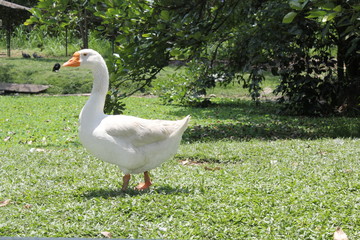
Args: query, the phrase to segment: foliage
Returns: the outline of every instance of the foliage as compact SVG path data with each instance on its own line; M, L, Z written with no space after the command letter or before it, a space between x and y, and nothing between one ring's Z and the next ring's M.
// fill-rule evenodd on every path
M208 106L210 103L209 99L205 96L206 92L199 90L199 84L207 84L199 80L204 76L201 76L202 72L200 65L193 62L189 62L186 67L182 67L181 71L179 68L166 75L166 78L161 81L156 81L159 83L155 85L154 90L156 95L157 95L162 99L165 104L172 103L178 103L188 105L204 107ZM208 86L203 86L204 89ZM213 88L216 86L214 84Z
M283 97L280 98L280 102L286 103L285 104L286 109L294 113L305 115L320 115L334 112L334 108L339 102L339 93L345 84L341 82L340 83L336 77L335 68L337 62L335 58L331 57L329 53L324 51L321 51L311 55L307 53L312 50L308 49L308 48L293 50L294 56L289 55L282 57L277 68L273 67L273 73L281 77L280 85L277 88L275 92L282 93ZM309 39L308 44L316 39ZM299 40L303 43L305 41Z
M13 81L13 77L12 76L9 72L9 70L13 67L10 65L4 64L0 64L0 82L11 82Z
M254 41L252 37L254 29L248 26L263 20L255 17L258 3L254 1L244 3L240 1L219 1L209 2L195 1L188 3L176 1L156 1L151 3L146 1L134 3L130 0L131 9L124 4L115 6L111 5L105 12L97 12L98 16L102 17L105 24L114 23L116 27L122 34L117 37L116 41L119 46L117 50L120 56L116 64L118 68L114 75L121 80L114 86L118 88L124 81L129 80L139 86L138 90L149 84L156 76L151 73L156 73L166 66L170 59L186 60L191 70L185 75L181 73L176 75L186 81L183 85L170 86L163 96L169 103L176 99L184 103L201 103L209 100L202 97L206 93L206 89L214 87L219 79L224 86L234 80L242 82L245 87L249 87L254 99L259 97L260 85L263 78L261 74L261 64L265 63L262 59L253 60L248 56L259 56L261 41ZM249 78L245 79L239 72L250 70ZM104 30L112 32L114 24L110 29Z
M88 97L23 96L15 97L0 96L0 157L1 201L10 199L10 204L0 208L2 219L0 223L0 235L12 237L63 237L102 238L101 232L110 232L114 238L163 239L330 239L337 226L341 226L351 239L359 239L359 193L360 189L358 156L359 156L359 131L356 135L351 129L358 131L359 118L334 117L320 118L280 116L276 112L276 105L269 103L254 109L254 102L229 99L216 99L217 105L202 109L179 106L162 105L157 98L128 98L124 100L128 106L126 113L136 116L155 119L177 119L188 114L192 115L190 127L176 157L151 172L154 184L149 191L141 192L130 190L124 193L120 191L122 175L117 167L100 161L90 156L78 142L77 133L78 114ZM130 185L142 180L142 175L134 175ZM203 138L195 137L201 125Z
M196 102L200 103L207 88L215 86L216 76L220 76L225 84L230 82L235 77L235 72L220 66L219 62L228 59L219 57L220 49L224 49L228 42L233 36L233 27L223 24L236 12L237 16L241 16L241 12L246 6L238 1L219 1L209 2L195 1L191 2L173 1L126 1L116 4L110 1L104 3L108 6L95 14L103 19L104 30L109 36L115 31L122 33L116 36L116 41L118 48L114 50L119 54L114 73L114 86L119 89L121 85L129 82L135 86L135 90L140 90L149 85L159 71L163 69L171 59L187 60L192 73L185 76L181 74L176 76L188 81L180 86L170 87L163 97L169 97L168 102L178 99L182 102L192 103ZM232 16L232 24L236 24L241 21ZM127 96L131 93L123 93L123 96ZM177 96L173 93L178 90ZM258 92L257 87L252 88ZM249 87L255 84L248 84ZM180 88L175 90L170 88Z
M360 13L360 5L354 1L338 2L340 1L307 1L293 0L289 3L293 10L284 17L283 22L291 24L291 33L295 36L294 41L295 44L293 53L282 57L280 64L280 70L278 73L281 77L282 81L277 91L282 93L288 97L287 108L301 114L323 114L335 112L341 112L359 107L360 101L358 94L360 87L360 67L359 63L360 57L360 24L358 20ZM332 53L335 48L336 56Z
M38 4L30 10L32 14L30 18L26 20L25 25L33 25L37 26L44 31L55 34L62 32L66 32L69 30L77 30L82 40L82 48L88 48L89 44L89 29L94 29L99 23L99 18L94 17L95 6L88 1L76 0L78 1L60 0L53 1L47 0L39 0Z
M95 15L102 18L103 34L114 37L117 47L114 49L116 53L110 61L109 67L110 77L110 92L114 95L107 99L121 99L130 96L139 91L143 92L160 71L167 65L167 57L164 51L167 47L166 41L163 41L155 47L150 47L153 39L147 32L144 32L144 25L150 24L155 18L149 1L132 1L117 2L108 1L104 2L106 7L98 8ZM121 109L121 103L117 100L115 105L107 104L108 112L117 109Z
M190 75L181 73L177 76L187 81L183 86L169 87L163 97L169 102L179 100L184 103L200 103L208 101L204 96L207 90L214 87L220 80L223 85L236 82L248 88L253 99L258 101L261 90L261 84L264 79L264 71L271 69L274 74L280 77L281 82L277 92L282 94L286 109L298 114L320 115L351 110L359 107L359 99L357 95L359 88L359 21L359 8L356 1L339 2L335 1L306 0L276 1L272 0L262 1L255 0L247 1L232 0L228 1L204 1L200 0L190 1L166 0L148 1L144 0L106 1L90 0L85 3L76 1L71 6L64 0L59 0L52 6L52 1L42 0L30 21L42 21L46 24L54 24L57 18L60 25L69 26L74 21L85 22L92 16L92 29L111 39L116 55L108 62L113 73L110 78L112 99L127 97L138 91L144 91L151 83L162 69L169 64L169 60L181 60L187 63L192 71ZM107 108L110 112L112 107L120 109L119 101L112 101ZM315 61L324 61L320 65ZM178 91L178 96L173 95Z
M154 77L151 73L162 69L170 59L187 60L189 65L197 65L198 69L193 69L193 75L190 82L188 77L180 76L188 82L184 84L189 87L190 91L182 91L177 85L165 95L170 103L175 98L192 102L195 95L199 102L207 89L215 86L218 75L223 79L223 85L235 81L240 82L251 91L251 96L256 100L260 95L263 70L272 67L274 73L281 77L281 84L276 92L283 93L286 108L298 114L327 114L336 111L342 111L349 107L357 106L358 100L350 89L357 89L357 56L357 25L358 11L355 3L350 2L342 5L332 5L331 0L327 5L320 1L290 1L290 8L286 1L214 1L210 2L196 1L187 3L176 1L160 1L133 3L131 2L131 9L123 6L109 6L108 11L96 13L107 23L112 23L116 20L121 20L117 25L118 31L123 33L116 38L120 58L117 63L127 65L116 73L117 77L130 79L135 82L144 82L140 87L150 84ZM293 11L286 15L291 7L298 11L308 9L314 9L308 14L297 14ZM336 58L340 64L334 65L333 49L338 52ZM323 13L321 22L312 21L313 17L320 17L319 13ZM251 72L247 79L242 76L244 72ZM313 64L315 61L324 61L324 64ZM342 75L344 63L347 73ZM179 92L178 98L173 94L174 90ZM287 61L292 64L281 64ZM305 64L304 59L309 59Z

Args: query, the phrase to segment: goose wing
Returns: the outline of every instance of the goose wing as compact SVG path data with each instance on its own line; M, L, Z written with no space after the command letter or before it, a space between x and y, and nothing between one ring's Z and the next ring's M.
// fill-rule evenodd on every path
M140 147L146 145L151 144L162 141L170 137L171 134L181 127L183 122L181 120L177 121L157 120L151 120L143 119L135 117L120 115L115 115L113 116L108 116L104 118L100 125L105 131L109 135L114 138L120 140L125 141L137 147Z

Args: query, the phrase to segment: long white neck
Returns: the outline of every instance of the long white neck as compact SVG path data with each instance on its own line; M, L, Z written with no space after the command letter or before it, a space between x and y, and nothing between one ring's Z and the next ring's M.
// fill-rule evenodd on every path
M98 63L95 68L92 69L94 80L90 98L89 98L84 107L80 115L80 122L82 119L92 119L104 116L103 108L104 109L105 100L109 85L109 76L107 67L105 61L103 61Z

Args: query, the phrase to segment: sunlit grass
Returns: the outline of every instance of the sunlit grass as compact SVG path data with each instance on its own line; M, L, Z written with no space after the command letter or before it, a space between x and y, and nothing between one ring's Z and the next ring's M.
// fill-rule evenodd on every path
M270 103L258 106L246 100L216 99L217 105L206 109L162 105L158 98L131 98L124 100L127 106L126 114L153 119L177 119L191 113L192 119L176 156L151 172L154 184L149 191L141 192L130 190L124 193L120 191L122 174L117 167L96 159L88 154L78 142L77 133L77 117L87 97L1 96L0 101L0 200L11 199L11 204L0 208L0 236L45 237L104 237L101 232L110 232L114 238L169 239L330 239L337 226L341 226L352 240L360 237L358 213L360 209L359 193L360 189L359 134L356 130L360 123L356 118L306 118L276 115L276 108ZM141 175L135 175L131 182L132 187L141 180Z

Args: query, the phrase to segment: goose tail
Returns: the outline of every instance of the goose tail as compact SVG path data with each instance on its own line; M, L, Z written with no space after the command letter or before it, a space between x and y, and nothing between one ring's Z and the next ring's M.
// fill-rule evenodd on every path
M191 117L190 115L189 115L184 118L184 119L178 121L180 122L179 126L180 126L176 131L172 133L172 136L176 136L178 135L182 136L182 135L185 131L186 130Z

